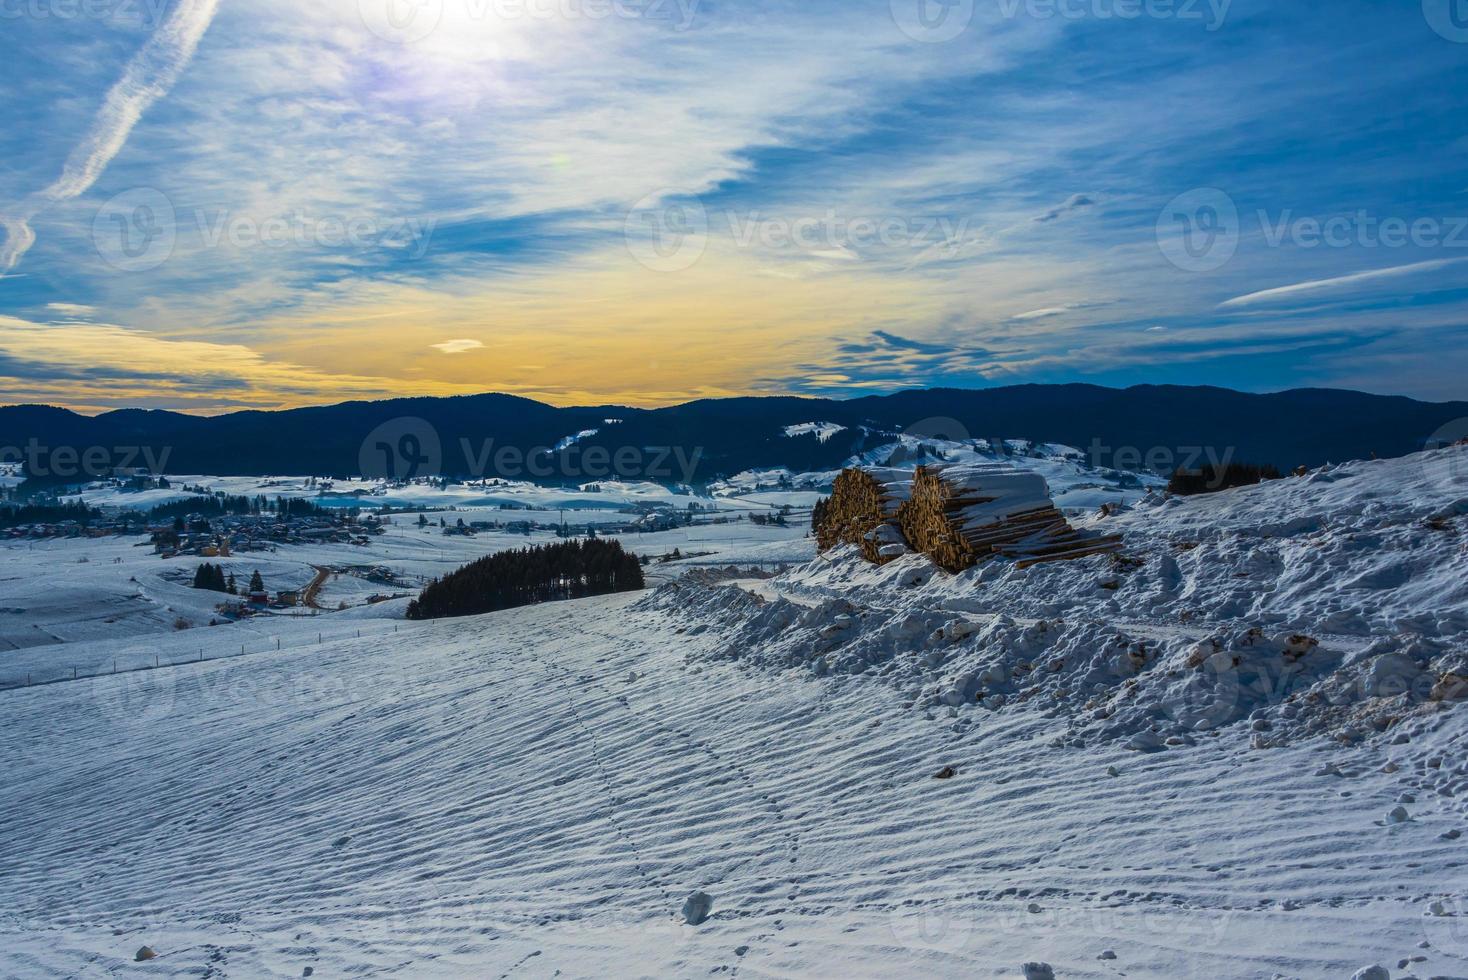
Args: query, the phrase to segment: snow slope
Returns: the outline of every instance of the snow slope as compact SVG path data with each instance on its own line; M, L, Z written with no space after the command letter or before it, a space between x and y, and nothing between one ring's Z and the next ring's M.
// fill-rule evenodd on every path
M877 570L838 552L769 578L718 583L714 571L640 595L608 597L430 624L321 618L238 656L188 663L192 630L158 637L164 667L0 692L0 974L8 976L478 976L1021 977L1024 963L1047 963L1057 978L1347 978L1376 963L1390 979L1468 976L1468 700L1448 680L1463 671L1467 448L1387 462L1365 462L1210 498L1150 503L1099 522L1127 532L1128 554L1022 571L997 565L950 577L914 555ZM681 910L700 891L713 899L708 921L688 925ZM146 943L159 957L140 966L131 958Z
M1436 790L1462 783L1462 718L1446 713L1417 725L1411 743L1346 749L1320 744L1251 752L1245 732L1228 732L1185 751L1140 756L1113 745L1056 747L1063 724L1042 712L930 718L879 677L819 677L727 660L724 629L659 602L624 596L546 606L299 650L0 694L0 877L0 967L7 976L342 976L1018 976L1021 962L1048 961L1060 977L1347 977L1361 965L1425 956L1419 976L1468 975L1468 941L1458 916L1468 885L1462 843L1439 837L1464 825L1463 803ZM695 889L713 897L712 918L694 928L678 914ZM1416 793L1403 823L1385 822L1402 793ZM131 958L146 943L159 957L140 967Z

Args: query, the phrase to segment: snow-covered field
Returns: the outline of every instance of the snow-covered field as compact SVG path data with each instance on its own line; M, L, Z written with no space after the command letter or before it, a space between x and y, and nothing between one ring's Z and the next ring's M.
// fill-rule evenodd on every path
M71 651L100 666L114 649L158 657L164 666L0 692L0 974L20 976L994 976L1068 978L1351 978L1468 976L1468 447L1397 460L1354 463L1253 488L1179 501L1141 494L1096 526L1126 534L1125 555L1020 570L997 564L952 577L914 555L877 570L842 551L813 559L802 529L740 527L702 565L794 566L773 577L693 575L651 591L435 623L404 623L380 606L270 622L275 633L241 637L246 625L94 638L13 652L11 658ZM63 588L75 566L60 551L6 572L1 606ZM405 567L433 568L432 549L490 547L398 526L371 546ZM712 899L708 919L690 925L682 911L695 892ZM200 636L218 637L219 658L190 656ZM132 566L95 556L77 574Z
M369 597L412 593L423 584L485 554L555 541L554 531L481 531L472 537L446 536L436 522L477 521L591 524L629 519L615 510L560 510L575 503L546 491L535 498L550 510L481 508L432 497L430 506L458 508L423 514L432 524L419 528L415 512L393 514L384 533L363 545L321 543L290 545L215 559L182 556L162 561L143 536L0 541L0 686L68 675L74 666L113 659L105 655L108 641L146 648L151 637L161 632L209 626L220 619L217 607L226 596L191 588L193 574L203 560L218 563L243 585L257 569L270 592L305 589L323 568L331 570L318 594L321 617L306 607L254 617L248 630L269 637L290 624L277 621L299 617L330 618L342 604L357 616L402 615L402 602L377 609L366 607ZM808 561L814 546L807 538L810 506L793 505L787 526L755 524L749 516L774 514L786 500L720 500L718 514L729 523L706 523L711 514L702 513L694 525L655 532L614 535L630 551L657 559L676 552L689 557L673 565L651 564L648 578L661 582L683 568L710 564L773 567ZM397 576L397 585L368 580L372 573L385 568ZM224 641L197 634L191 642L207 649ZM228 492L264 492L233 479ZM271 488L307 496L303 480L300 488Z

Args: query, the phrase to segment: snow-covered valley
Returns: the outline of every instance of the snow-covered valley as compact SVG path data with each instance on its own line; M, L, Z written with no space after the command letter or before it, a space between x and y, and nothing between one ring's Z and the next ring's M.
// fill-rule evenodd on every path
M1352 465L1188 500L1152 495L1093 523L1127 538L1123 554L1023 569L997 562L951 576L915 554L876 569L846 549L815 557L798 529L778 542L741 537L679 579L675 564L654 590L431 623L401 622L388 604L326 615L241 624L26 648L9 657L81 655L97 666L122 647L164 666L0 691L0 738L9 764L0 780L0 959L14 976L1045 976L1089 978L1319 978L1468 976L1468 646L1468 447ZM190 657L202 634L245 655ZM697 892L711 899L706 920L683 912Z

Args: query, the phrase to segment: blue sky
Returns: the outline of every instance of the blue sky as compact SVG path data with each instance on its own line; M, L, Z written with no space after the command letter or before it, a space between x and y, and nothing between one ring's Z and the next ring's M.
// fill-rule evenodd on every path
M0 402L42 401L90 411L136 405L208 412L403 394L505 390L560 403L658 403L754 392L850 396L919 385L981 386L1032 381L1220 384L1251 390L1333 385L1440 400L1468 396L1468 0L1288 4L1242 0L817 0L739 3L704 0L102 0L84 10L71 0L0 0L7 97L0 106Z

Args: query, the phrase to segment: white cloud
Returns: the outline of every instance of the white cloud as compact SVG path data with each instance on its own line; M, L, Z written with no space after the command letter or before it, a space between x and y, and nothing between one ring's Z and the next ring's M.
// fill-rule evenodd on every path
M1014 315L1010 319L1016 321L1023 321L1043 319L1061 315L1072 310L1072 305L1039 309Z
M122 76L108 92L85 138L71 151L57 180L22 204L19 214L0 217L6 238L0 245L0 270L11 270L35 242L35 234L28 222L49 206L79 197L91 187L124 145L140 117L155 101L167 94L192 58L198 44L214 16L218 0L179 0L169 15L127 65Z
M456 339L430 345L430 347L446 354L458 354L483 348L484 344L478 340L468 339Z
M1259 291L1230 299L1220 304L1220 308L1233 308L1292 299L1299 296L1313 297L1323 294L1349 291L1357 287L1438 270L1466 262L1468 257L1431 261L1370 271L1320 280L1310 281Z
M90 317L97 312L95 307L89 305L59 302L47 303L47 310L61 315L65 317L78 318Z

